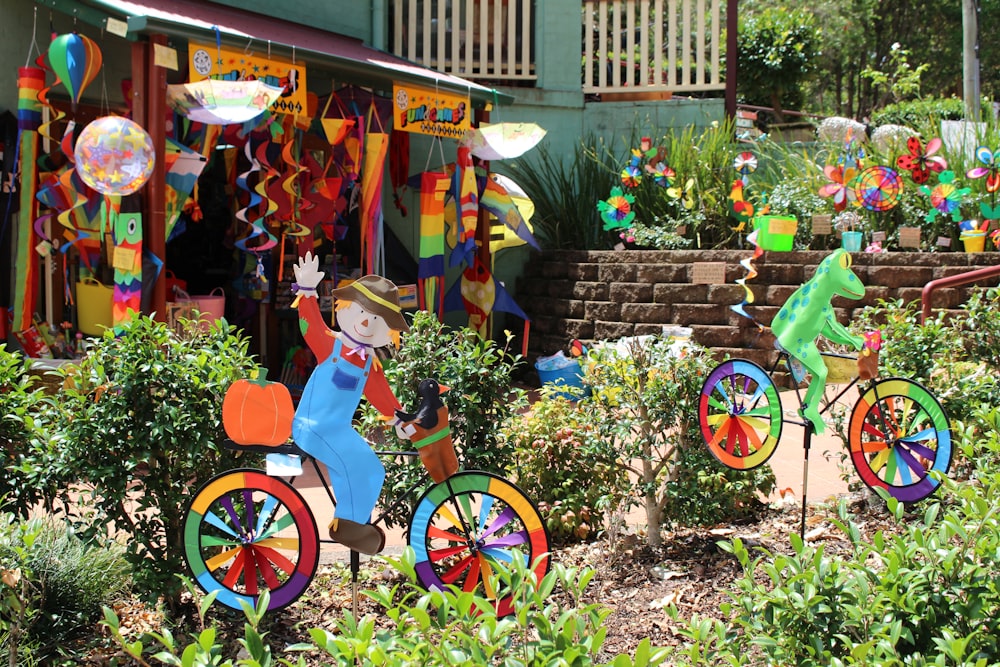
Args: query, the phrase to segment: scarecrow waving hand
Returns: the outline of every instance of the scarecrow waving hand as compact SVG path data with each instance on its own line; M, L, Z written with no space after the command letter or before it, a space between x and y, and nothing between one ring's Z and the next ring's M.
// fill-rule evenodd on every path
M384 467L368 443L353 427L353 417L363 395L382 414L396 422L395 411L401 407L372 351L398 340L398 332L409 330L401 312L396 285L382 276L368 275L334 290L338 330L331 329L324 322L317 298L317 287L325 276L310 251L294 266L296 299L302 335L317 359L317 366L306 384L293 421L293 436L300 449L327 465L337 502L335 516L328 527L331 538L358 552L374 555L384 549L385 535L380 528L370 523L371 515L381 491L385 475Z

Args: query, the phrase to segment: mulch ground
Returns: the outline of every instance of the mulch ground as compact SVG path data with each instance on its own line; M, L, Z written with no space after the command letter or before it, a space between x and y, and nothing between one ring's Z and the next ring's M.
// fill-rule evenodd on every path
M791 502L770 507L756 522L740 525L685 529L665 533L661 547L647 547L644 536L633 534L555 549L554 560L566 566L594 568L596 574L585 591L584 604L596 603L611 611L605 623L607 634L600 660L608 661L622 652L633 656L637 644L647 637L654 646L676 645L681 641L677 625L663 609L674 604L683 620L696 615L722 618L721 604L730 600L734 580L742 575L736 558L718 547L719 541L740 538L747 547L760 547L774 553L790 553L789 534L800 532L800 506ZM282 647L309 640L309 628L324 628L335 633L337 620L353 608L349 574L344 564L324 565L305 595L279 615L266 619L263 628L274 651L280 655ZM824 505L810 506L806 524L806 541L823 545L827 554L851 552L846 537L829 521L835 509ZM147 630L161 630L164 616L136 602L126 602L117 607L124 632L134 640ZM892 520L883 511L869 510L863 500L847 497L864 536L880 529L893 532ZM234 649L225 655L235 655L237 638L242 637L243 619L241 615L211 612L219 627L221 640ZM361 588L403 581L395 570L374 560L363 564ZM79 664L108 664L117 656L103 641L90 638L89 658ZM357 601L360 615L373 615L377 624L392 627L379 605L362 594ZM172 632L178 637L198 627L192 605ZM309 665L330 664L318 656L308 657Z

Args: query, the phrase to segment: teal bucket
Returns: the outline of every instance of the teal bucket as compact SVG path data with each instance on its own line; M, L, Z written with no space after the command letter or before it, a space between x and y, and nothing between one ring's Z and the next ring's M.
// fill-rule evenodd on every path
M582 379L583 371L579 363L574 363L564 368L546 370L535 366L543 386L559 387L573 387L584 389ZM573 394L569 392L559 392L555 394L568 400L578 400L582 394Z

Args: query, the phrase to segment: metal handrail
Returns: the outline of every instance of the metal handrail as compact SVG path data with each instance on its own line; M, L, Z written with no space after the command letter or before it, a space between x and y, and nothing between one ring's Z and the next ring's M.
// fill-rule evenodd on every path
M940 288L957 286L972 283L984 278L1000 276L1000 265L990 267L986 267L951 276L933 280L926 284L922 290L921 301L921 324L924 324L931 313L931 296L934 291Z

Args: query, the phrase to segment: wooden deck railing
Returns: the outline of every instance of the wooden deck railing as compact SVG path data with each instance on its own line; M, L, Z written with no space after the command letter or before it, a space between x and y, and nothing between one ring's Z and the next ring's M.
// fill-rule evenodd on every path
M683 93L725 89L721 66L724 53L725 0L581 0L583 93L655 92L666 91ZM436 70L475 80L530 82L536 78L534 41L547 38L546 26L536 25L532 0L392 0L391 49L396 54Z
M660 91L689 92L725 89L721 73L723 0L591 0L583 3L584 34L590 37L583 45L583 89L585 93L646 92Z
M531 0L392 0L392 53L436 70L470 79L509 80L535 80L533 45L534 26Z

